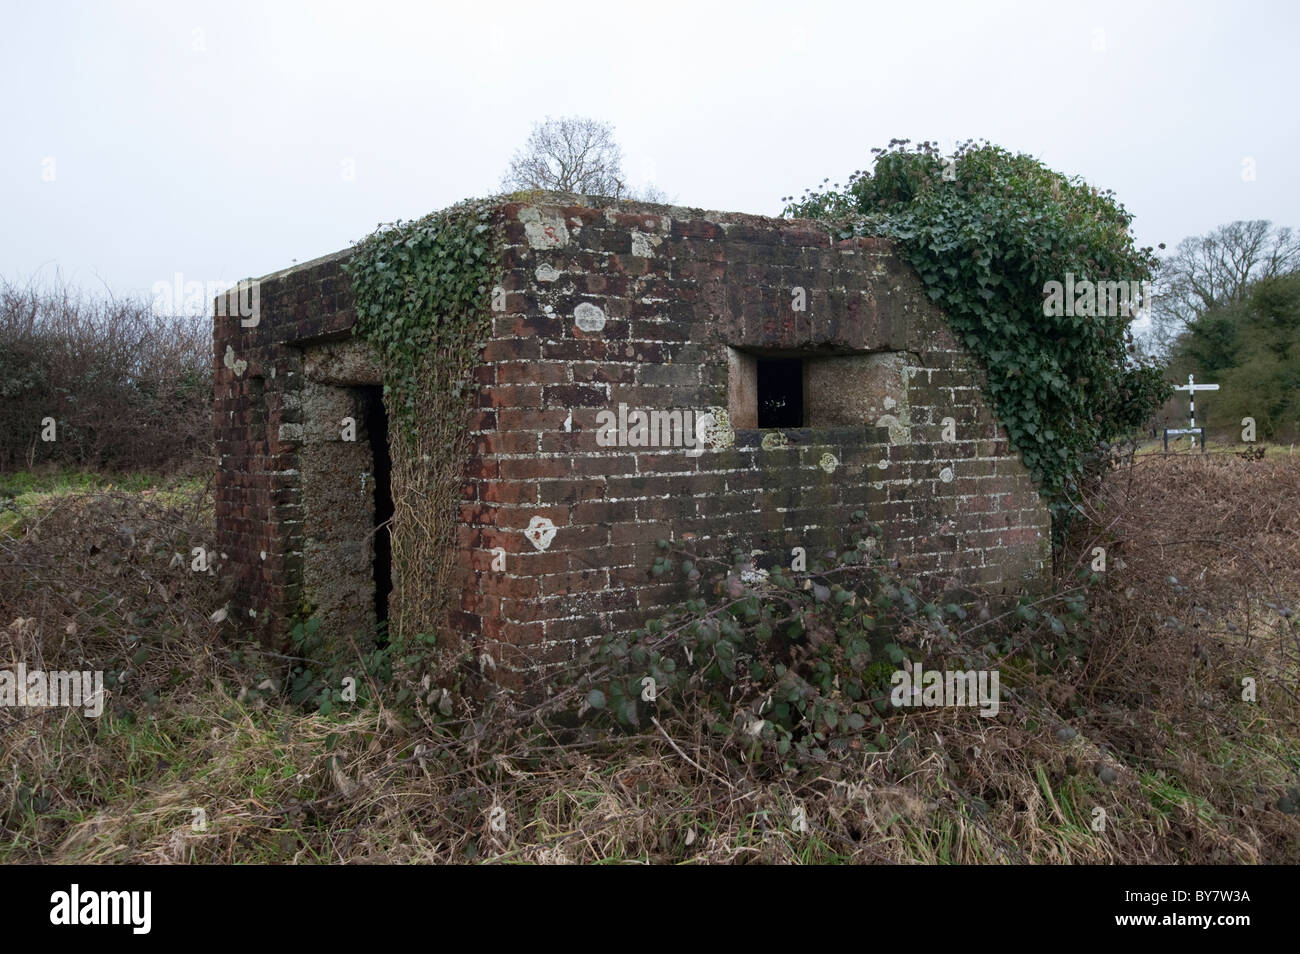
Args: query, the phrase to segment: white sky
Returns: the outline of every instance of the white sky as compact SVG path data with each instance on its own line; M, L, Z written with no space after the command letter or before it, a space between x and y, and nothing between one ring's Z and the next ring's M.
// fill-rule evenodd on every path
M117 3L0 0L0 92L4 135L0 164L0 277L61 276L79 285L147 296L155 281L229 281L256 276L345 247L383 221L417 217L468 196L494 193L510 155L545 115L582 114L613 122L633 181L652 180L682 205L776 215L781 197L868 165L871 149L894 137L941 142L982 137L1115 192L1136 216L1139 242L1171 244L1234 219L1261 218L1300 227L1296 55L1300 5L1291 2L1153 3L872 2L498 3L257 2ZM1254 160L1255 181L1242 180L1246 159Z

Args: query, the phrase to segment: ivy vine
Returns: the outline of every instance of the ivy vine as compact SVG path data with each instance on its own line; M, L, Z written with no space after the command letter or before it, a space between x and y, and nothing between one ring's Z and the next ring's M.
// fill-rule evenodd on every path
M374 344L382 360L388 413L399 420L399 432L413 441L432 424L419 413L433 357L453 387L450 397L459 398L469 386L477 355L490 332L490 291L500 275L500 224L494 202L470 199L418 220L383 225L360 243L344 269L349 276L358 314L354 333Z
M346 266L357 313L354 334L374 345L384 371L384 404L389 418L394 510L392 529L394 585L388 630L396 669L408 672L425 664L428 648L441 630L450 595L451 565L463 470L469 454L469 400L475 392L473 376L491 331L491 290L500 281L502 232L499 204L490 199L468 200L415 221L383 225L358 245Z
M854 172L845 184L808 190L798 202L788 196L784 214L823 220L840 239L871 234L894 238L961 340L987 367L989 393L1000 421L1059 518L1069 512L1079 477L1100 448L1144 424L1169 394L1158 367L1137 357L1127 315L1044 315L1046 283L1074 280L1148 282L1156 262L1153 249L1136 247L1130 229L1133 216L1109 193L1048 169L1036 159L986 143L965 142L947 159L934 144L893 140L887 149L876 149L873 170Z

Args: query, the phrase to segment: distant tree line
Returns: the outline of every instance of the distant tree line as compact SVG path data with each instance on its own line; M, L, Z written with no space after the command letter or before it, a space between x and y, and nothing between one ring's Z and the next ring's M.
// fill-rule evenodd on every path
M1255 419L1258 438L1265 440L1296 440L1300 435L1300 235L1262 220L1227 223L1206 235L1184 239L1160 265L1149 347L1166 357L1169 378L1182 383L1191 372L1202 382L1220 384L1220 391L1198 396L1198 421L1223 437L1240 431L1240 421L1247 416ZM1179 393L1168 403L1162 416L1168 424L1186 419L1187 395Z

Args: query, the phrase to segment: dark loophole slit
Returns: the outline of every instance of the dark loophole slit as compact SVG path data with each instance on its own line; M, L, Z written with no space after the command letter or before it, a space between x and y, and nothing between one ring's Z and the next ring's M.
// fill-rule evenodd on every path
M803 360L798 358L786 359L761 359L756 360L757 410L757 428L797 428L804 426L803 401Z

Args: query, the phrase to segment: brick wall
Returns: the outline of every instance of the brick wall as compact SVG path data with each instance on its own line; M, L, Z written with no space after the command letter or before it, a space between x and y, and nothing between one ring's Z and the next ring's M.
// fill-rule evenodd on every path
M496 312L479 371L455 562L461 598L450 625L509 671L567 664L587 637L635 625L680 593L648 573L661 537L722 555L734 546L756 552L756 566L788 561L795 546L814 556L835 541L849 514L862 508L885 527L887 550L906 568L948 587L977 585L1016 591L1040 586L1048 570L1048 513L982 396L982 373L926 298L915 275L884 239L860 239L838 244L814 224L624 203L605 208L556 195L538 204L505 204L504 309ZM289 343L347 331L354 317L336 257L263 279L261 325L251 330L217 322L220 544L235 567L237 607L281 614L301 596L300 486L293 429L301 356ZM602 446L597 434L622 403L629 410L712 412L718 426L710 449L693 455L681 447ZM807 427L758 431L752 414L754 361L773 356L804 357ZM267 438L248 442L249 379L262 375ZM226 346L249 365L241 375L225 362ZM501 550L506 569L492 569Z
M214 418L218 464L215 486L217 536L214 549L232 605L231 619L240 629L270 639L281 637L303 594L303 491L299 455L304 436L301 402L304 351L293 344L348 336L355 319L348 281L340 269L348 254L342 253L268 276L259 282L254 316L239 316L236 292L218 300L214 309Z

